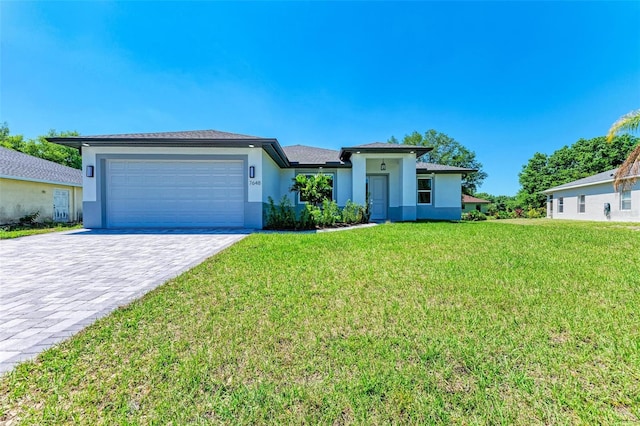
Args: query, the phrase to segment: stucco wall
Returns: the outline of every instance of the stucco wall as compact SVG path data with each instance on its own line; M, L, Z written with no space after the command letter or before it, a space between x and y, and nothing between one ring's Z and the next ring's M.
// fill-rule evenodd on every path
M77 187L19 180L0 178L0 224L15 222L26 215L39 211L38 221L51 220L53 216L53 195L55 189L60 189L69 190L69 213L71 221L76 221L82 215L82 188Z
M282 196L280 188L280 168L264 150L262 153L262 160L261 181L263 202L267 203L270 196L277 203Z
M430 205L422 204L417 204L417 219L440 220L460 220L462 211L461 206L461 199L462 195L461 188L461 174L421 174L420 177L432 177L432 202Z
M487 211L488 204L486 203L466 203L465 202L463 210L462 208L462 213L466 213L471 211L478 210L476 206L480 206L480 210L482 213L486 213Z
M557 219L587 220L602 221L623 221L636 222L640 221L640 182L637 182L632 189L631 194L631 210L621 210L620 196L620 192L614 192L612 183L608 182L584 187L561 190L553 192L553 209L552 213L548 206L548 216ZM585 213L579 213L578 208L578 197L585 194ZM604 203L609 203L611 207L610 215L607 217L604 213ZM562 196L564 203L564 209L563 213L558 212L559 200Z

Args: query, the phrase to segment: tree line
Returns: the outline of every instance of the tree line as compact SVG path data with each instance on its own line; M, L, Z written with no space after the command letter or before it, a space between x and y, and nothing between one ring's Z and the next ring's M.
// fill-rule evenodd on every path
M0 125L0 146L22 152L29 155L58 163L70 167L78 169L82 169L82 162L80 153L77 149L48 142L45 138L50 137L58 137L79 136L78 132L72 131L58 132L54 130L50 130L46 135L39 136L34 139L27 139L22 135L11 135L8 124L5 122Z

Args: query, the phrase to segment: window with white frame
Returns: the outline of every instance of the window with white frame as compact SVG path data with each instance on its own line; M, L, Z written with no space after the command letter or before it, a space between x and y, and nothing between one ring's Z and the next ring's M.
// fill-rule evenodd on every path
M621 199L620 209L623 210L631 210L631 190L621 191L621 196L620 201Z
M564 201L563 197L559 197L558 200L558 213L563 213L564 211Z
M418 204L432 204L432 178L422 177L417 177L417 200Z
M585 203L585 195L579 195L578 198L578 212L581 213L585 213L586 208Z
M329 183L331 187L330 199L333 200L334 183L334 174L332 173L322 173L329 178ZM299 204L306 203L309 201L303 198L299 192L298 191L298 202ZM302 175L303 175L307 177L312 177L317 175L313 173L299 173L295 176Z

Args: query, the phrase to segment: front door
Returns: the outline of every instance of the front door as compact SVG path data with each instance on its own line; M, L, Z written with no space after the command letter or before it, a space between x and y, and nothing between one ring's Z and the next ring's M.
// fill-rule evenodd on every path
M368 177L368 186L367 190L370 195L371 220L376 221L382 221L388 219L388 177L385 175L373 175Z
M61 189L54 189L53 198L54 205L53 208L54 213L53 216L53 220L56 222L69 222L70 219L69 214L69 201L70 191Z

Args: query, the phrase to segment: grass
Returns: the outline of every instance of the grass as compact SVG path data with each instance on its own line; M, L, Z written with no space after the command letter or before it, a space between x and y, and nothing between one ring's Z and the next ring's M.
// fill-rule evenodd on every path
M601 424L632 423L640 420L640 233L629 229L570 223L527 226L494 221L479 223L440 223L396 224L336 233L314 234L255 234L92 326L0 379L0 421L18 420L28 424L65 423L105 424L210 423L270 424L293 423L352 424L408 423L419 424Z
M79 229L83 228L81 224L67 224L57 223L49 227L41 228L29 228L13 230L5 230L0 227L0 240L5 239L11 239L21 237L47 233L64 231L66 230Z

